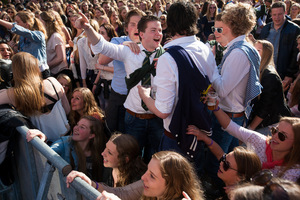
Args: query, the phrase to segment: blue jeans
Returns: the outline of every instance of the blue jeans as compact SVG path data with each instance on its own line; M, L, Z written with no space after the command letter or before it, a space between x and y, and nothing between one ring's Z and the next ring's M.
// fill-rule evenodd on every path
M139 144L140 148L140 149L143 153L142 154L145 163L148 163L151 159L152 155L157 152L158 152L158 148L161 140L161 138L164 132L163 124L163 120L157 117L150 119L141 119L133 116L127 112L125 114L125 133L134 136L137 140Z
M212 124L213 134L211 138L222 148L225 153L227 153L231 152L234 148L234 147L239 146L239 142L238 139L232 136L227 132L223 130L217 119L214 114L213 116L212 114ZM219 168L219 162L217 158L209 151L208 150L205 166L205 170L206 174L209 174L209 176L213 177L216 182L217 185L221 185L223 183L217 176L217 172ZM236 118L232 118L233 121L239 125L242 126L245 120L244 116Z
M188 158L194 165L196 171L199 177L200 177L203 172L204 163L205 159L204 148L204 143L200 141L198 141L198 143L196 151L197 153L193 159L192 161L190 158ZM170 138L164 134L163 134L159 148L159 151L174 151L178 153L179 153L185 157L186 157L186 155L179 147L176 140Z

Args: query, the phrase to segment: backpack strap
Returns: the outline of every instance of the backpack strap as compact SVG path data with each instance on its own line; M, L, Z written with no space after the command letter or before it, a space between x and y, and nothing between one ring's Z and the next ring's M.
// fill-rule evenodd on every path
M45 93L44 94L45 97L50 100L54 102L55 103L60 99L55 87L54 86L54 85L51 80L47 79L45 80L48 80L50 82L56 94L58 99L56 99Z

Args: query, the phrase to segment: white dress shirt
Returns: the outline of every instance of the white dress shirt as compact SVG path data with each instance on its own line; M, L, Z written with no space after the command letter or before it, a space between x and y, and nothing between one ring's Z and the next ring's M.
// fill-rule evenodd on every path
M129 47L126 46L113 44L108 42L101 36L100 40L96 45L92 45L91 47L92 51L96 54L100 53L109 57L115 60L118 60L123 62L125 66L125 70L127 75L127 77L137 69L142 67L144 59L145 59L146 55L146 54L142 51L146 49L141 45L139 45L141 52L142 53L137 54L137 55L132 52ZM124 107L136 113L152 113L149 111L145 111L141 105L141 99L139 95L137 85L141 85L141 80L136 86L131 89L128 95L124 104ZM150 57L151 64L156 54L152 54ZM151 86L153 81L153 77L151 75Z
M155 104L156 108L162 113L171 113L164 121L164 128L169 131L169 125L172 119L173 114L178 101L178 93L179 81L177 64L173 58L170 54L166 52L158 59L157 67L156 71L156 75L154 79L154 87L157 87L156 97ZM211 51L206 45L201 42L197 40L195 36L186 36L174 40L166 44L163 48L168 48L175 45L178 45L184 48L188 53L202 74L207 75L211 81L214 69L216 66L214 56Z
M240 49L236 48L230 53L223 64L221 71L221 76L219 73L218 68L215 69L212 81L212 85L218 94L220 101L219 105L221 109L227 112L232 112L237 113L245 111L245 101L246 89L249 76L250 66L249 60L244 52ZM245 40L245 34L234 39L228 43L227 48L223 53L225 55L230 46L234 43L238 41Z

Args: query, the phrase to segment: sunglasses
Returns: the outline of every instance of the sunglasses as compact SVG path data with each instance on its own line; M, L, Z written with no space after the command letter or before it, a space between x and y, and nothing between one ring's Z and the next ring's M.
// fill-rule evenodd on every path
M231 167L230 164L226 159L227 154L226 153L224 154L223 155L220 159L219 161L220 163L223 162L223 167L224 171L229 171L227 170L231 169L235 171L239 171L238 170Z
M279 131L278 127L272 127L271 129L271 133L273 137L277 132L279 140L283 142L284 141L287 139L288 139L285 133Z
M217 28L213 26L212 25L211 29L213 33L216 31L219 33L222 33L223 32L223 28Z

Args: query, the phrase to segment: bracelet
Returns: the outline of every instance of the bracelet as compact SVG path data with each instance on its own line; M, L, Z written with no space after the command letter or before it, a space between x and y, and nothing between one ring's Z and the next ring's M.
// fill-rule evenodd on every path
M206 146L212 146L213 144L213 139L211 139L211 143L208 145Z
M99 184L95 181L94 181L96 185L96 188L94 189L98 190L99 186Z
M93 85L97 85L99 83L95 83L94 81Z
M220 109L219 105L216 109L212 110L214 112L215 111L219 111Z

